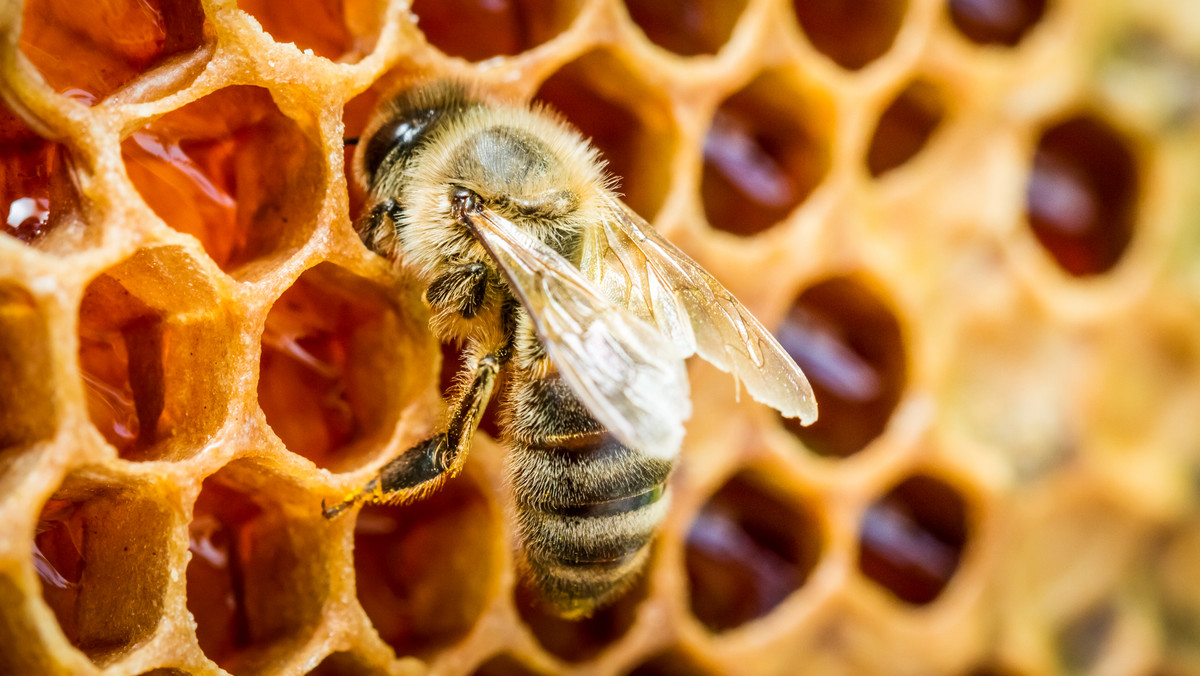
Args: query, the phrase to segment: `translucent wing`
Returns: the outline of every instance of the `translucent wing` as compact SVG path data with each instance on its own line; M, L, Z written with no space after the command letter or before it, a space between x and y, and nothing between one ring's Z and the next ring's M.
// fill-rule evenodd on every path
M648 323L604 297L569 261L501 216L485 208L463 214L477 238L501 268L515 296L527 310L546 351L575 394L619 440L646 453L660 457L674 457L683 441L683 423L691 414L687 377L683 362L669 340Z
M732 373L754 398L807 425L817 418L816 402L807 378L770 332L765 329L733 295L689 257L664 238L613 196L606 211L612 215L585 235L583 270L606 296L658 328L685 357L696 353L722 370Z

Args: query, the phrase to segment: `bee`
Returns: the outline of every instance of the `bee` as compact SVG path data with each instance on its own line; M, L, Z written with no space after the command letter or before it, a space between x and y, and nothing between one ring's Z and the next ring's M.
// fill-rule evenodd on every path
M501 439L507 449L506 471L515 504L515 528L522 579L561 617L583 618L618 597L639 575L670 500L668 479L678 455L691 409L684 359L694 353L733 375L753 397L806 424L816 419L816 406L808 380L771 334L717 281L621 202L596 150L574 129L545 108L499 103L461 83L443 82L401 91L379 105L356 147L353 171L368 195L358 232L369 249L393 261L423 289L432 331L440 340L462 342L464 362L439 431L384 465L374 478L323 513L329 519L359 502L396 503L422 498L462 469L481 416L495 392L500 399Z

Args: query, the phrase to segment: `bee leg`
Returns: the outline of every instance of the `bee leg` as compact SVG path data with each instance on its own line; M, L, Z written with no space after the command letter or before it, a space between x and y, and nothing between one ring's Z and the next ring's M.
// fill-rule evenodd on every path
M362 216L358 230L361 240L370 247L377 236L386 225L385 221L390 220L392 228L398 232L403 214L403 207L393 199L389 198L377 203L367 212Z
M470 442L484 410L489 402L502 359L495 351L478 360L473 378L450 412L444 431L419 443L383 466L379 475L332 507L322 506L323 515L329 520L362 500L377 503L400 503L419 498L438 488L445 479L453 477L461 470L468 454Z
M436 313L453 312L467 319L475 317L483 306L486 297L487 285L487 269L481 262L471 262L456 266L433 281L427 289L425 295L426 300Z

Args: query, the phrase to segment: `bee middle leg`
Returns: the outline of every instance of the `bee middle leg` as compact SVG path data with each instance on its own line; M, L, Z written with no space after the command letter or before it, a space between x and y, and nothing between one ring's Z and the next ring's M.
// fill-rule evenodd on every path
M417 499L437 489L445 479L453 477L461 470L468 454L471 440L490 398L501 363L500 351L493 351L478 360L472 379L452 408L442 432L417 444L383 466L377 476L349 495L341 502L331 507L322 506L323 516L330 519L361 501L395 504Z

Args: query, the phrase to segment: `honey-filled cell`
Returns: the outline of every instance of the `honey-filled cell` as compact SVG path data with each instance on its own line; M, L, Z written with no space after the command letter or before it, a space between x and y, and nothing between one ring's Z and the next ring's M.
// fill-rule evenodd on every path
M188 526L190 558L186 571L187 607L195 620L197 641L206 656L234 675L262 672L277 650L294 649L318 624L329 582L318 562L327 547L317 525L321 519L315 499L285 480L240 461L205 479L193 508L192 520ZM313 521L300 520L293 502L312 506L308 513Z
M69 642L98 664L104 666L150 636L161 619L166 589L170 579L168 548L173 519L167 508L151 498L125 487L91 486L57 495L41 506L33 542L33 564L41 584L42 596Z
M268 424L288 449L325 468L340 472L354 467L389 437L404 407L431 383L422 376L433 377L434 346L427 330L416 326L398 307L388 291L328 262L304 272L275 302L267 317L262 338L262 355L258 385L258 401Z
M584 55L562 67L543 83L535 98L548 104L561 114L600 150L608 172L617 178L617 189L626 204L646 219L652 219L661 206L670 186L670 165L665 159L674 155L677 135L668 104L661 94L640 80L638 75L610 52L596 51Z
M404 506L366 506L356 517L354 540L354 562L358 600L382 639L390 645L398 656L413 655L427 657L465 637L481 614L497 588L495 546L497 535L496 515L468 470L466 475L451 479L434 494Z
M385 668L353 653L347 652L336 652L328 656L312 670L307 672L306 676L371 676L377 674L381 676L388 673Z
M69 155L65 146L43 139L7 107L0 104L0 217L4 218L0 226L0 233L36 247L55 227L78 212L78 195L70 173Z
M819 406L819 420L805 428L792 418L784 419L784 424L811 450L823 456L844 457L857 453L884 431L906 385L907 358L901 329L893 312L871 288L853 277L836 277L819 282L802 292L775 331L780 343L807 375Z
M957 571L969 535L968 506L955 488L939 479L923 475L906 478L866 510L860 530L859 567L862 573L902 601L916 605L928 604L939 596Z
M968 39L978 44L1011 47L1017 45L1043 17L1047 8L1047 0L950 0L947 7L952 24Z
M631 670L627 672L626 676L715 676L721 671L715 667L704 665L694 656L680 650L668 650L656 654L644 660Z
M105 97L140 74L174 56L193 51L202 45L207 37L200 0L98 0L81 3L68 0L25 0L20 48L41 73L51 87L62 94L90 105Z
M215 431L224 419L225 402L232 386L232 363L226 342L219 337L230 321L227 308L216 303L212 287L200 277L194 263L176 247L144 250L95 278L85 290L79 312L79 366L91 422L123 459L134 460L176 459L195 452L206 437Z
M746 4L746 0L624 0L624 5L631 18L652 42L663 48L680 55L689 56L717 53L730 37Z
M355 62L373 49L384 10L381 4L370 0L320 0L305 3L303 11L297 11L293 5L265 0L237 0L238 8L253 16L267 33L278 43L293 43L299 50L310 50L317 55L340 62Z
M150 208L171 228L196 237L218 267L241 278L264 272L262 268L294 251L307 240L315 226L316 209L323 187L321 180L322 153L299 125L281 112L265 88L232 85L175 110L141 128L121 143L122 154L129 177Z
M868 171L874 178L901 166L916 156L925 145L941 123L944 106L937 86L925 80L918 80L911 83L895 97L880 116L868 150L867 163Z
M819 560L825 537L819 522L803 502L771 485L763 475L747 470L731 478L706 502L689 527L686 543L686 564L691 611L712 632L722 632L736 628L768 614L793 593L800 589Z
M638 609L648 594L644 570L637 579L609 605L599 608L590 616L565 620L549 609L545 601L524 583L519 583L515 592L515 598L521 618L543 648L556 657L571 662L582 662L595 658L627 634L636 619ZM648 571L653 565L654 552L650 551L651 563L646 566Z
M570 25L582 5L582 0L413 0L411 9L426 40L446 54L472 61L478 61L502 55L515 55L535 47L555 37Z
M1026 188L1026 215L1035 237L1063 270L1074 276L1098 275L1109 271L1118 263L1133 237L1140 182L1137 163L1128 140L1101 119L1086 115L1074 117L1053 126L1043 132L1039 141Z
M794 0L792 4L795 14L806 37L816 49L842 67L851 70L858 70L884 55L891 47L900 28L908 7L908 0Z
M831 155L832 110L829 102L812 92L806 92L784 73L771 72L762 75L723 102L715 113L705 139L701 195L708 222L715 228L738 235L747 236L762 232L785 218L815 190L829 170Z

